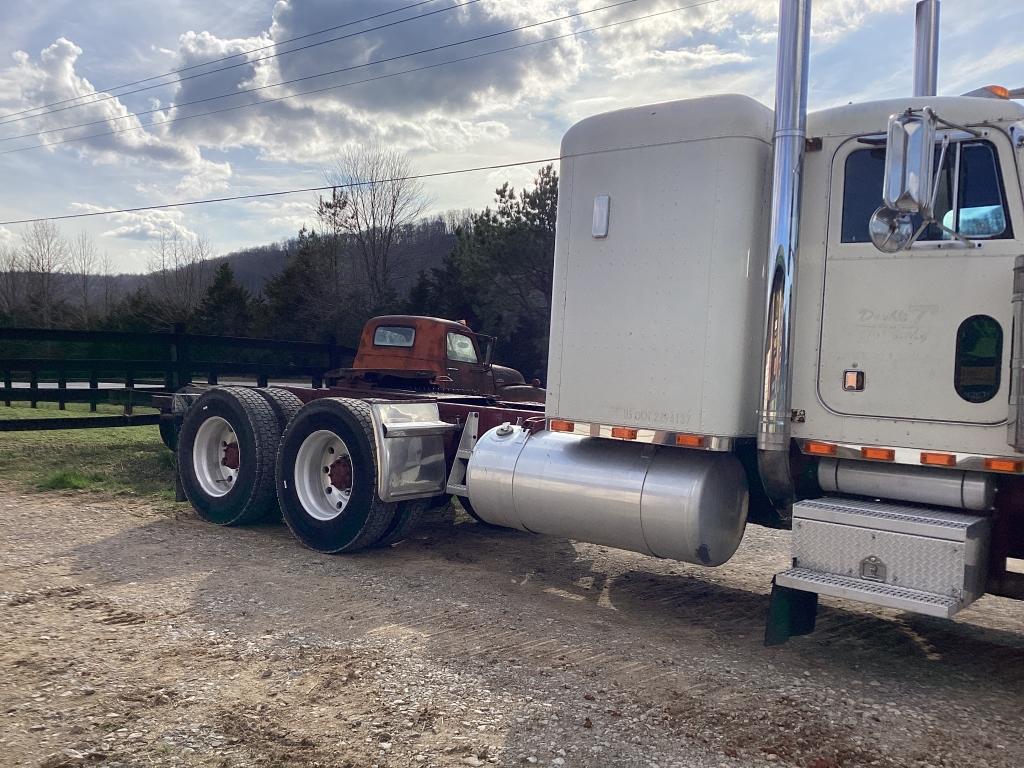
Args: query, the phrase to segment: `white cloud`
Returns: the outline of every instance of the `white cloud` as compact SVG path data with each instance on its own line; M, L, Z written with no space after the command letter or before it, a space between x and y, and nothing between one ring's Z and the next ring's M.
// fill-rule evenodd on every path
M183 224L183 212L179 210L149 210L136 212L111 214L104 220L112 222L117 226L102 232L103 236L117 239L155 241L178 238L188 240L195 239L198 235ZM102 206L86 203L77 202L70 205L73 210L83 212L92 212L105 210Z
M14 179L3 202L19 219L65 205L71 196L117 207L318 184L320 171L345 145L372 140L410 151L417 168L432 171L553 155L566 128L578 119L606 110L718 92L744 92L770 105L774 83L777 0L720 0L712 4L504 54L282 101L4 157ZM606 4L608 0L484 0L473 5L265 61L253 61L273 50L225 62L243 64L223 72L1 128L0 136L94 120L100 125L50 134L51 141L174 117L182 117L380 75L678 7L693 0L649 0L473 44L286 86L185 107L173 105L402 54ZM145 66L128 57L118 57L116 71L97 62L115 59L116 40L106 49L103 24L80 29L55 12L32 13L50 24L32 33L34 39L55 40L43 50L17 51L0 71L0 115L91 91L91 80L110 83L210 61L395 7L381 0L290 0L238 6L245 19L224 15L228 0L206 3L161 5L160 28L133 29L132 50L149 59ZM914 0L814 0L811 81L811 107L909 93ZM93 220L119 254L129 253L134 240L202 232L224 247L288 236L311 219L308 201L289 199ZM969 4L945 6L939 92L959 92L989 81L1013 80L1024 55L1012 39L1024 12L1008 0L994 0L982 15ZM496 173L448 177L427 182L439 208L487 205L495 187L507 179L522 187L532 179L532 169L504 169ZM16 17L3 30L9 51L27 44ZM431 5L362 24L372 26L436 9ZM359 29L354 27L305 40L299 45ZM152 118L131 111L161 109Z
M295 233L303 226L311 226L315 220L315 203L311 201L254 200L246 203L246 209L253 214L258 216L265 225L279 228L284 232Z

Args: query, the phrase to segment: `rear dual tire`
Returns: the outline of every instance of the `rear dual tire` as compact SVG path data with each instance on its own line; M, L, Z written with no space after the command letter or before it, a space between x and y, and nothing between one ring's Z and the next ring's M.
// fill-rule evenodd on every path
M219 387L206 392L196 401L182 425L177 444L177 462L182 488L189 501L202 519L218 525L240 525L258 522L276 511L274 476L275 458L280 431L279 420L264 398L253 390L240 387Z
M276 477L278 499L284 520L292 532L305 546L323 553L351 552L382 542L394 523L398 505L382 501L377 492L377 453L369 404L359 400L340 398L322 398L306 405L291 422L282 438L277 458Z

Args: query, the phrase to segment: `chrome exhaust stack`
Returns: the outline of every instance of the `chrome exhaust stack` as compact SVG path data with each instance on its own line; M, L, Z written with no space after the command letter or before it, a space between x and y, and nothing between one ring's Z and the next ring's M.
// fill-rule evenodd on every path
M791 355L793 310L798 248L803 159L805 150L810 32L811 0L780 0L776 88L770 245L761 397L757 440L760 473L768 494L779 513L788 518L793 496L789 459L791 409Z
M916 7L916 16L913 95L917 97L928 97L937 95L937 81L939 34L940 6L939 0L920 0Z

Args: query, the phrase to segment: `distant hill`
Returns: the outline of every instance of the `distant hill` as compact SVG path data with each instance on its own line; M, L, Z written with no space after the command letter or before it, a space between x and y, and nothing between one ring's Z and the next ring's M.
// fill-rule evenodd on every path
M398 266L395 276L395 287L400 296L405 296L418 279L420 273L440 266L456 243L455 228L465 224L469 212L453 212L444 215L422 220L406 230L394 248L394 261ZM207 260L211 276L222 263L230 264L237 281L255 295L259 295L267 281L282 271L296 245L296 240L292 240L241 249ZM123 297L144 286L150 278L145 274L121 274L109 276L94 276L90 278L89 293L93 301L101 300L105 291L116 297ZM81 276L73 273L61 273L58 278L62 293L71 304L80 304Z

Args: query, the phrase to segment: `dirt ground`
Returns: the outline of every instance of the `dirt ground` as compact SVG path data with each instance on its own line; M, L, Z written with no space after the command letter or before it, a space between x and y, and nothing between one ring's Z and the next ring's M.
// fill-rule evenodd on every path
M225 530L202 523L183 505L174 513L139 502L85 493L28 493L0 483L0 764L14 766L482 766L486 765L667 766L1019 766L1024 764L1024 605L987 596L952 623L827 600L815 634L769 650L760 645L771 573L786 566L787 534L752 527L736 559L720 569L708 570L589 545L491 529L443 515L427 521L413 539L388 550L330 558L301 548L281 525Z

